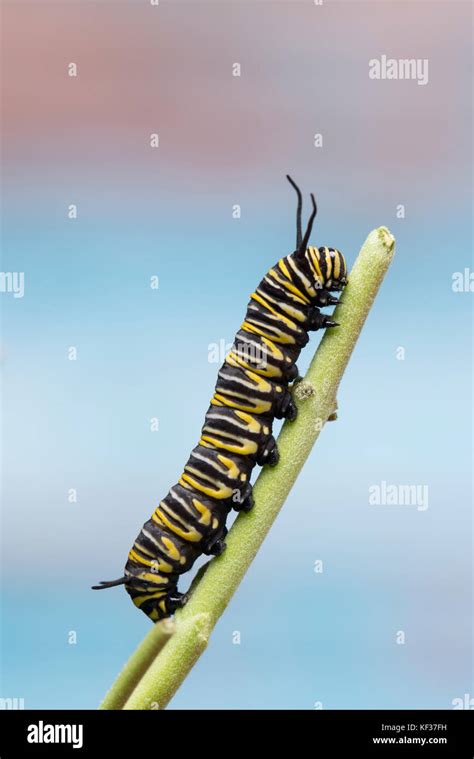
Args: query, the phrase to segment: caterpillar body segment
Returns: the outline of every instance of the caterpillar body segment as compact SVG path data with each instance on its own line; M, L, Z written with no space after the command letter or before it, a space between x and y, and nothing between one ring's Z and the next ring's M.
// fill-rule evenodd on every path
M124 584L135 605L155 621L171 615L187 598L177 591L178 577L189 570L200 554L219 555L225 549L226 521L231 510L248 511L253 505L251 476L254 466L278 463L278 451L272 432L274 418L295 419L297 410L287 386L298 377L296 362L312 331L338 325L319 309L338 303L331 291L341 291L347 282L347 269L344 255L334 248L309 246L308 242L317 208L312 194L313 209L303 238L301 226L302 199L300 191L291 178L287 177L298 194L296 247L294 252L280 259L266 274L250 297L246 314L233 344L220 370L198 443L191 453L179 481L159 504L138 535L128 556L123 577L94 587L98 589Z

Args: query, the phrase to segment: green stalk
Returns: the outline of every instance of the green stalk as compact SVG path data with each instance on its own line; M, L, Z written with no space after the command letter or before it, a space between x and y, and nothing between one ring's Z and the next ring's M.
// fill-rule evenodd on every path
M227 537L227 549L221 557L212 560L193 587L188 604L175 615L175 632L151 663L149 646L141 644L126 666L129 672L136 671L137 676L128 677L125 685L138 682L132 693L126 687L127 699L123 708L137 710L165 707L207 645L212 630L228 604L276 518L326 421L335 417L337 391L343 374L367 316L393 256L395 240L387 229L382 227L371 232L364 244L349 276L349 283L333 316L340 326L325 333L304 379L295 385L294 395L298 408L298 416L295 422L284 424L278 440L281 462L274 468L264 467L254 486L255 505L251 513L239 515ZM118 680L109 693L120 694L121 687ZM101 708L114 708L108 695ZM115 696L115 703L123 703L124 698Z
M165 619L153 625L139 646L129 659L111 687L99 708L109 710L117 710L122 709L128 697L132 692L155 658L175 631L176 627L174 620L170 619Z

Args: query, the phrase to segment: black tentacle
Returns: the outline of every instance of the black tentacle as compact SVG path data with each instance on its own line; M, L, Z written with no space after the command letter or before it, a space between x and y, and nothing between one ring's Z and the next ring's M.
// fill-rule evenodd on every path
M298 250L301 244L302 240L302 194L299 188L294 181L289 175L285 176L296 191L298 200L297 205L296 226L297 230L296 239L296 250Z

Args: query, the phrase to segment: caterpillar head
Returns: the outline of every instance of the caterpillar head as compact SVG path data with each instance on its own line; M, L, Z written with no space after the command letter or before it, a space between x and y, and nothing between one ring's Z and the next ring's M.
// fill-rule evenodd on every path
M315 286L330 291L341 291L346 285L348 281L347 274L347 266L344 256L339 250L325 246L317 248L310 246L305 250L304 257L311 273L315 280Z
M310 275L312 280L311 285L316 289L323 289L329 291L341 291L347 283L347 266L343 254L336 249L327 247L316 248L308 244L317 210L316 200L313 194L310 195L312 203L312 212L309 218L304 236L302 234L302 226L301 222L302 212L302 196L299 188L288 174L287 179L296 191L298 199L297 212L297 227L295 257L303 266Z

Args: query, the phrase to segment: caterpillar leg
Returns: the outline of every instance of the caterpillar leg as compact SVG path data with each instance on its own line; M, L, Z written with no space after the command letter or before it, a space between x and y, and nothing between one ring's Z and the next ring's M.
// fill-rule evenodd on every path
M278 418L284 418L292 421L296 418L297 414L297 408L289 391L287 391L283 396L280 401L277 408L275 410L275 416Z
M225 550L226 546L224 539L228 532L227 528L224 527L222 532L219 533L210 538L208 542L204 544L203 549L203 554L206 555L218 556L222 554Z
M226 544L223 539L219 539L213 543L212 547L205 551L204 552L205 555L220 556L224 552L226 548Z
M250 511L253 505L252 487L249 481L239 488L235 490L232 496L232 508L236 511Z
M340 324L331 319L331 317L325 314L321 314L317 308L310 316L308 320L307 329L310 331L316 331L322 329L339 326Z
M339 299L333 296L328 290L323 289L318 292L317 306L322 307L326 307L339 304Z
M292 388L298 383L302 381L304 379L303 376L298 373L296 377L294 379L292 384Z
M244 497L243 497L238 501L233 503L233 509L238 512L244 511L245 512L249 512L253 508L254 502L252 489L252 485L248 485L248 488Z
M290 369L286 371L286 380L289 382L296 381L299 375L299 372L297 367L296 364L293 364Z
M187 595L176 591L174 593L167 597L166 604L167 609L171 615L178 609L183 607L186 603L188 599Z
M273 467L277 465L280 457L277 445L276 446L276 442L274 447L270 453L267 461L268 465Z
M275 466L279 460L279 454L276 442L274 437L270 436L266 443L264 448L262 452L257 461L258 465L261 466L267 464L271 466Z

